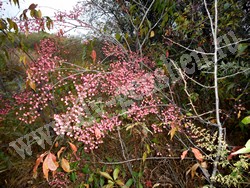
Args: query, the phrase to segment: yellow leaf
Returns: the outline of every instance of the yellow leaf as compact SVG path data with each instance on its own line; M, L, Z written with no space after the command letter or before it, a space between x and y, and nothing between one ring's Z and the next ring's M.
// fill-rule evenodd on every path
M147 152L144 152L143 154L142 161L143 159L143 164L146 160L147 156Z
M238 120L241 116L241 111L239 111L237 115Z
M100 175L108 179L108 180L112 180L113 182L113 178L106 172L101 172L100 170L99 174L100 172Z
M150 38L154 37L155 35L154 31L151 31L150 34Z
M24 64L26 67L27 61L26 57L27 56L24 55L20 56L19 61L19 62ZM30 79L30 75L28 75L29 77ZM29 74L29 73L28 72L28 74Z
M35 81L34 83L31 79L29 82L29 85L31 88L32 89L35 91L36 91L36 86Z
M41 10L38 10L37 13L38 18L42 18L42 14Z
M73 170L70 170L70 165L68 161L66 159L62 158L61 162L61 166L65 172L70 172Z
M172 127L170 131L169 130L170 137L171 141L174 136L177 130L178 130L177 127Z
M123 186L125 185L123 181L122 183L122 181L118 179L118 180L115 181L115 183L122 187Z

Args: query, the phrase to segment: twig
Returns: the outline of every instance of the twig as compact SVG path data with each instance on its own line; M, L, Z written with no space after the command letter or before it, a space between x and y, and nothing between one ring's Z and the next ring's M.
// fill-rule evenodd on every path
M214 5L215 14L214 17L214 24L210 13L208 9L206 0L204 0L204 2L205 8L209 18L211 27L214 44L214 54L213 52L214 60L214 83L215 89L214 87L215 95L215 105L216 121L218 128L218 147L217 152L213 165L213 169L211 179L214 179L216 174L218 170L218 165L222 148L223 130L220 120L219 98L218 89L218 51L219 49L217 37L218 25L218 0L215 0Z
M207 86L202 84L198 82L192 78L190 77L184 72L183 74L189 79L198 85L207 89L211 89L215 87L213 86Z
M235 76L239 74L241 74L245 72L250 71L250 68L249 68L247 69L246 69L242 71L229 75L222 77L218 78L218 80L221 80L226 78Z
M165 38L175 44L189 51L194 52L198 54L211 55L215 54L213 53L208 53L204 52L191 49L184 46L168 38L164 37Z
M250 38L246 38L248 39L243 39L239 41L225 45L218 48L218 49L222 49L236 44L250 40Z
M153 0L148 8L145 13L144 16L141 21L140 25L137 27L140 28L144 21L149 11L153 5L155 1L156 0Z
M123 164L133 162L145 160L142 158L138 158L136 159L131 159L123 161L113 162L106 162L100 161L95 163L110 165L121 164ZM180 157L149 157L145 159L148 160L167 160L165 159L172 160L179 160L182 158ZM182 160L193 160L195 159L190 157L186 157Z
M118 130L118 135L120 143L120 145L122 149L122 154L124 159L127 160L127 158L125 152L125 146L124 148L125 145L121 137L120 130L118 127L117 132ZM133 178L134 182L136 182L136 181L133 176L133 172L131 163L128 161L127 164L126 164Z

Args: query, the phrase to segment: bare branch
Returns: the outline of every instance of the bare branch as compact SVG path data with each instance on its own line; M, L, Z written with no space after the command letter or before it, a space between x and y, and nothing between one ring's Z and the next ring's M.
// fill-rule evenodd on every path
M148 8L145 13L143 18L142 19L140 25L137 27L140 28L146 18L147 15L149 11L153 5L155 1L156 0L153 0Z
M238 44L242 42L244 42L250 40L250 38L246 38L248 39L243 39L236 42L225 45L218 48L218 49L222 49L233 45Z
M246 69L242 71L229 75L222 77L218 78L218 80L220 80L231 77L235 76L239 74L241 74L245 72L250 71L250 68L249 68L247 69Z
M106 162L100 161L95 163L110 165L121 164L123 164L133 162L140 161L144 160L141 158L137 158L135 159L131 159L123 161L113 162ZM146 158L146 160L179 160L182 158L180 157L150 157ZM186 157L182 160L193 160L195 159L190 157Z
M213 55L213 53L208 53L204 52L191 49L184 46L168 38L166 38L166 39L179 46L189 51L194 52L198 54L211 55Z

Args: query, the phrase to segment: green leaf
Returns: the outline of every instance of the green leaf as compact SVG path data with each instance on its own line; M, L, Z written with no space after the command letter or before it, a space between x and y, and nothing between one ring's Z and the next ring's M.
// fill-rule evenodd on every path
M139 184L139 188L143 188L143 186L140 182Z
M238 57L243 54L243 53L246 49L248 46L248 44L244 43L242 43L238 45L238 51L236 57Z
M249 124L250 124L250 116L247 116L240 122L246 125Z
M113 171L113 179L116 180L117 180L120 170L121 169L117 168Z
M37 13L38 18L42 18L42 14L41 10L38 10Z
M82 172L85 174L89 174L90 170L89 165L85 164L86 165L82 168Z
M76 181L77 177L76 172L72 172L70 176L71 181L74 182Z
M146 146L147 150L147 154L149 154L151 152L150 147L147 143Z
M245 145L247 147L245 148L250 148L250 138Z
M245 145L245 147L240 149L235 152L232 153L232 155L243 154L250 153L250 138Z
M116 33L115 36L115 38L119 41L121 37L122 36L118 33Z
M100 175L110 180L114 180L113 179L107 172L101 172L100 170L99 174L100 172Z
M130 187L133 183L133 179L131 177L126 183L125 185L128 187Z
M143 159L143 163L144 163L147 157L147 152L144 152L143 154L142 161Z

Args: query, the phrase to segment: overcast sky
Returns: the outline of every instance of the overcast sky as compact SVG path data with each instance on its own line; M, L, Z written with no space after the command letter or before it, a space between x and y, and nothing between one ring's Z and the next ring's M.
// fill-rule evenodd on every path
M5 3L10 1L8 0L3 0L4 4L3 3L3 8L6 10L0 10L0 15L6 18L7 17L11 18L17 16L18 16L22 13L24 9L26 9L32 4L38 4L37 10L38 9L40 9L42 11L42 15L45 16L49 16L52 20L55 12L58 10L63 11L68 11L72 10L74 5L76 5L79 0L19 0L20 6L20 8L19 8L13 4L7 3ZM76 35L87 33L83 30L79 31L73 30L68 33L70 34ZM52 32L52 33L57 31L54 26L54 29L50 31Z
M33 4L38 4L38 9L40 9L41 10L43 15L46 16L50 16L50 17L54 16L55 9L58 10L64 11L65 10L71 10L72 8L79 0L19 0L20 4L20 9L17 8L19 7L12 5L6 5L6 3L4 3L4 5L5 11L3 12L6 18L7 17L12 17L20 14L24 9L28 8L30 4L35 3ZM3 1L7 2L10 0L5 0Z

